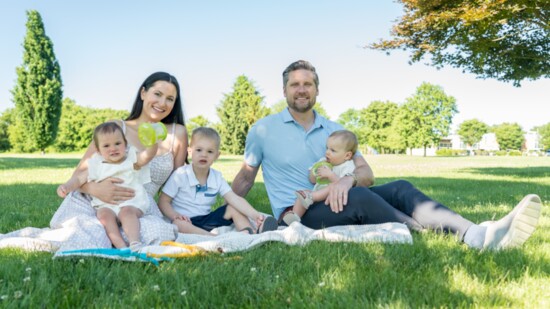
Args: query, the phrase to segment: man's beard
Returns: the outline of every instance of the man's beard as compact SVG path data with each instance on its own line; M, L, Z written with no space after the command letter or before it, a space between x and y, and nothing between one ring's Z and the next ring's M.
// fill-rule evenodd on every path
M303 113L313 109L314 105L315 105L315 101L308 101L308 103L306 106L300 105L299 107L297 103L296 105L296 101L295 101L290 104L289 103L289 108L297 112Z

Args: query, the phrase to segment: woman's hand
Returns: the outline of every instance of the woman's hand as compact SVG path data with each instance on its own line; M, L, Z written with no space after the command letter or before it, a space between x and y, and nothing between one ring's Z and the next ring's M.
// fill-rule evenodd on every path
M106 203L113 204L119 204L132 198L136 195L133 189L128 188L120 186L119 184L123 183L123 180L119 178L108 178L98 183L90 182L83 186L86 187L86 192L95 197Z
M60 185L59 185L57 189L57 195L62 198L65 198L70 191L67 190L64 184Z

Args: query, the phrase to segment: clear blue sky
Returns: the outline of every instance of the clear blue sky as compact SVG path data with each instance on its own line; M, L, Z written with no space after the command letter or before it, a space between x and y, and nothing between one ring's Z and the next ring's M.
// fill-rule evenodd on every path
M133 1L127 0L67 1L59 0L39 1L0 1L0 112L13 106L11 91L16 80L15 68L22 63L22 43L25 35L26 10L37 9L43 18L47 34L53 42L56 55L61 65L65 96L84 106L129 109L136 94L137 88L144 78L154 71L163 70L175 75L182 86L186 118L202 115L217 122L216 109L239 75L244 74L253 81L269 107L283 98L281 73L288 64L299 59L309 60L316 67L320 76L320 100L333 120L349 108L361 109L376 99L403 103L423 81L442 86L446 94L456 97L459 113L454 119L454 126L465 120L477 118L490 125L516 121L526 130L549 122L550 79L524 83L520 88L493 80L482 80L453 68L438 70L420 63L409 65L407 54L403 52L385 53L362 48L366 44L388 36L393 23L402 13L402 7L391 0L367 1L286 0L270 1L247 0L189 1Z

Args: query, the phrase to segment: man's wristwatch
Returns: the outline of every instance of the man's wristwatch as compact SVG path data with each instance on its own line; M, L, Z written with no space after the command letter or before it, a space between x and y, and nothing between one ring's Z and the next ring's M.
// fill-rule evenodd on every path
M347 173L343 176L351 176L353 178L353 182L352 186L355 187L357 185L358 179L357 181L357 176L353 173Z

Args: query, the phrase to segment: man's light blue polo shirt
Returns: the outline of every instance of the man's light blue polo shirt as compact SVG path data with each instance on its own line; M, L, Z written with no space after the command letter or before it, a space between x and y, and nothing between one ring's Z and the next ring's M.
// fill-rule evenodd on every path
M308 132L294 120L286 107L282 112L262 118L253 125L249 131L246 142L245 151L245 163L253 167L262 167L264 181L274 216L277 218L285 208L293 205L295 200L295 191L301 189L312 189L314 185L309 182L309 168L325 154L327 137L334 131L344 129L341 125L328 120L315 112L315 122Z

